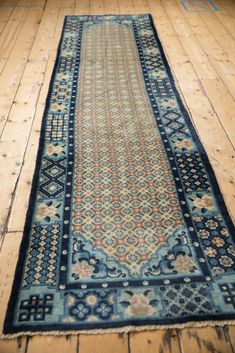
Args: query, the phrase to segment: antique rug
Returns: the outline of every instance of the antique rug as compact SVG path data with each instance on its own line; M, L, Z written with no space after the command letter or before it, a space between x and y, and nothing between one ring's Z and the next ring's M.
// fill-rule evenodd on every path
M13 286L5 320L4 334L64 333L82 331L86 332L121 331L159 327L206 325L231 323L235 316L234 228L207 157L178 94L161 45L149 15L103 16L66 16L43 119L40 144L28 213Z

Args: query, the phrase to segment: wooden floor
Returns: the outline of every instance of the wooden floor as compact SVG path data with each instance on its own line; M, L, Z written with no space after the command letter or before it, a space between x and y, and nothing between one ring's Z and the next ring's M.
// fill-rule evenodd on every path
M0 153L0 225L2 236L0 246L0 326L2 325L12 282L20 244L36 156L41 120L64 17L69 14L140 13L152 13L160 37L180 91L200 137L205 147L216 174L232 218L235 219L235 155L234 151L235 135L235 1L229 0L214 1L220 12L191 12L184 9L179 0L10 0L0 2L0 132L1 136ZM57 337L31 337L0 342L0 353L47 353L51 352L62 353L189 353L235 353L235 326L221 328L216 328L157 330L151 332L89 336L85 335Z

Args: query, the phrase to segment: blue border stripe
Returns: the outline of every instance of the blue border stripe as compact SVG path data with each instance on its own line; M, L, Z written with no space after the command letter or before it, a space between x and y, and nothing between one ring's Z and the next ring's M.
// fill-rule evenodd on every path
M43 149L44 148L47 117L52 91L54 81L58 66L67 18L66 16L64 23L55 63L50 84L44 112L42 120L41 132L35 170L34 174L29 203L29 207L27 213L23 236L19 252L20 255L18 259L12 290L9 301L3 329L4 334L20 332L27 335L27 332L51 331L60 330L65 331L69 330L96 329L101 328L123 327L129 325L133 325L137 326L144 325L178 324L193 321L220 320L235 319L235 314L226 314L195 316L193 315L183 318L159 319L151 319L143 320L137 319L118 322L93 324L95 323L77 324L49 324L25 325L23 324L19 327L13 326L14 313L17 300L17 296L21 286L21 281L23 269L29 243L29 234L31 227L38 183ZM213 191L219 203L221 213L231 234L235 237L235 229L227 209L214 173L210 164L206 153L193 126L189 116L183 104L179 94L176 88L172 74L154 25L153 20L151 15L149 15L150 20L156 41L161 52L162 60L166 70L173 90L184 118L196 144L206 169L208 175L213 186ZM131 15L126 15L130 18Z

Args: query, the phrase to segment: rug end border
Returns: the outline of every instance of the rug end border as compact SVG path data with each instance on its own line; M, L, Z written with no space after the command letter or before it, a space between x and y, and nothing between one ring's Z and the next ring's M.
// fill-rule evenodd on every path
M87 335L94 335L117 334L121 334L134 333L148 331L160 330L175 329L192 329L197 328L216 327L235 326L235 319L231 320L214 320L206 321L190 322L171 324L150 325L136 326L132 325L120 327L103 329L81 330L66 330L42 331L34 332L30 331L20 332L8 334L0 334L0 340L9 340L24 337L31 336L63 336L78 335L82 334Z

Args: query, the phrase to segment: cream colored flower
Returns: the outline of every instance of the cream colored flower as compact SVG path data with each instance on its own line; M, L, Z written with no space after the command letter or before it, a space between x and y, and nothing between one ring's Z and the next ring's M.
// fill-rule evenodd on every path
M56 77L58 80L69 80L71 75L66 73L58 73Z
M67 302L69 306L70 306L74 305L75 301L75 297L71 295L68 295L67 298Z
M212 275L215 276L219 275L225 272L224 271L221 267L213 267L212 270Z
M206 255L210 257L215 257L217 254L217 252L214 248L210 247L206 247L205 250Z
M193 146L192 142L188 139L184 139L182 140L178 140L175 144L177 148L181 148L182 150L182 148L189 149L193 147Z
M141 35L151 36L152 35L152 31L146 29L142 29L144 30L141 30Z
M58 208L54 205L52 204L48 206L47 204L42 203L37 206L36 216L37 218L42 220L46 217L54 217L57 213L58 215Z
M204 208L208 210L212 210L214 207L214 203L212 197L208 195L204 195L200 198L201 197L197 197L193 202L194 206L200 209L202 209Z
M161 105L165 107L174 107L176 104L177 103L173 100L168 100L170 101L165 101L161 102Z
M153 48L147 48L145 52L147 53L145 54L150 54L155 55L159 53L159 50L155 47L151 47Z
M79 276L80 279L90 278L94 271L94 267L89 264L85 262L77 264L75 264L72 268L72 273Z
M75 320L73 317L69 316L68 316L64 318L63 321L64 322L68 322L68 323L76 321Z
M98 321L98 319L95 315L91 315L87 317L87 321Z
M200 231L199 229L199 234L202 239L208 239L210 237L210 233L206 230L205 229L201 229Z
M223 247L225 243L225 240L219 237L215 237L212 239L212 243L217 247Z
M185 273L189 271L189 270L193 268L194 264L192 258L186 255L178 255L175 261L174 260L174 265L179 272L181 272Z
M130 302L130 306L126 309L126 313L129 315L134 316L151 316L155 313L155 309L149 304L149 300L145 295L141 294L139 295L135 294L131 297Z
M52 104L51 105L50 110L55 111L64 111L66 110L66 106L64 104L60 104L54 103Z
M165 76L165 72L163 71L154 71L150 73L150 76L153 78L157 78L155 79L160 78L161 78Z
M48 144L46 148L46 154L49 155L56 155L54 154L58 155L62 153L63 151L64 153L64 147L61 145Z
M234 263L232 259L230 257L226 256L221 256L221 258L219 260L220 264L224 266L225 267L231 267Z
M205 224L206 226L207 227L212 230L212 229L216 229L218 227L218 223L212 220L208 220L208 222L207 220Z
M65 56L65 55L68 56L73 55L73 51L71 50L64 50L60 53Z
M86 302L88 305L92 305L92 306L96 304L97 303L97 299L95 295L90 294L90 296L89 294L86 298Z

